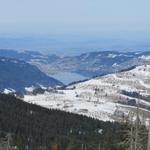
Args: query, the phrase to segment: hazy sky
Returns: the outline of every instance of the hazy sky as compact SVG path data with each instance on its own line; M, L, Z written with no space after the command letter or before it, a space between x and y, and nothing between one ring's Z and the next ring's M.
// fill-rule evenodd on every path
M0 32L27 32L44 33L69 32L67 33L76 32L93 32L100 32L104 31L111 32L120 31L124 32L128 31L132 32L141 31L145 32L150 31L150 10L149 8L150 4L150 0L0 0Z
M141 42L144 46L149 47L149 46L142 42L150 39L149 37L150 33L150 0L0 0L0 38L2 38L0 41L0 48L36 48L31 44L34 43L37 49L44 48L52 49L63 48L65 44L64 48L68 49L75 48L73 49L88 48L109 48L115 46L111 44L115 38L116 46L121 46L121 44L123 41L125 46L127 42L128 43L127 47L132 48L132 46L130 47L130 43L135 46ZM18 38L12 40L8 45L8 41L3 37L19 37L20 35L27 36L31 36L41 35L41 37L47 35L48 38L40 46L41 39L39 39L35 42L35 38L33 43L29 37L27 40ZM57 40L60 45L60 47L58 48ZM105 47L108 40L107 47ZM38 46L38 40L40 41ZM19 39L21 41L19 44Z

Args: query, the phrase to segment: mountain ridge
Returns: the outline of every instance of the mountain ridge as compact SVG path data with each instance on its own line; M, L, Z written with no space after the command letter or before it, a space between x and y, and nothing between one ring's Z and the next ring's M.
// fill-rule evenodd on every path
M90 52L81 54L82 55L74 56L65 56L61 57L56 55L51 55L41 54L40 52L36 52L28 51L20 52L8 50L0 50L0 56L5 56L14 58L22 60L27 62L38 67L41 71L45 73L49 76L53 76L54 78L59 79L59 77L61 77L61 81L65 82L65 79L62 79L62 74L66 75L71 76L70 80L67 84L78 80L82 80L93 77L103 75L120 71L131 67L136 66L147 64L150 64L150 51L144 51L146 52L139 51L131 52L109 51Z
M25 87L34 86L51 86L53 87L58 85L62 85L62 83L53 78L50 77L46 75L37 68L37 67L23 61L17 60L17 59L2 57L0 55L0 90L2 91L6 89L12 89L18 91L24 91L25 89Z

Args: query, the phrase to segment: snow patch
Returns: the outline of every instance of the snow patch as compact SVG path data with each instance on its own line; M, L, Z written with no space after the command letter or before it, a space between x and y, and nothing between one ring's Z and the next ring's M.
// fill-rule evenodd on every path
M5 94L9 94L17 92L13 89L9 88L10 89L4 89L3 93Z
M150 55L147 56L143 55L138 58L148 61L150 61Z
M110 58L114 58L118 56L115 54L108 54L109 55L106 57Z

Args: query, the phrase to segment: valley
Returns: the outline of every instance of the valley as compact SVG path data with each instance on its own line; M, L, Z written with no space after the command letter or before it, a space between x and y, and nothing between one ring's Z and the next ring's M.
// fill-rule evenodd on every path
M63 56L48 54L44 54L39 52L33 51L26 51L6 50L0 49L0 56L5 57L12 58L23 61L35 66L41 71L47 75L51 77L55 77L59 80L65 84L78 81L79 80L88 79L96 76L100 76L112 73L118 72L122 70L131 68L132 67L141 65L150 64L150 58L149 60L150 52L148 51L138 51L132 52L112 51L108 51L90 52L75 56ZM71 78L69 78L66 80L64 76L63 78L63 73L64 74Z
M142 150L146 150L148 141L148 132L150 113L150 68L149 53L133 53L129 55L110 52L104 52L84 54L77 59L73 57L66 58L60 58L56 56L43 56L42 54L31 52L19 52L9 51L3 56L0 49L0 118L1 122L0 127L0 148L6 143L8 137L12 139L11 147L23 150L28 147L32 150L43 149L51 149L55 148L65 150L70 150L70 146L72 146L71 150L83 150L83 146L86 149L91 149L91 145L94 150L101 148L105 150L111 149L114 150L124 150L136 142L129 141L128 143L118 144L131 138L135 139L129 135L131 131L134 136L137 134L146 140L138 142L143 146Z

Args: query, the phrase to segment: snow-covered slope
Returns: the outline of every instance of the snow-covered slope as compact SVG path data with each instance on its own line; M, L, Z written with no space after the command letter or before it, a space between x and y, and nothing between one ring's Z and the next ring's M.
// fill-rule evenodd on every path
M102 120L106 121L107 120L113 121L114 120L122 120L126 118L130 113L134 114L137 108L136 107L138 103L141 108L140 113L145 119L149 117L150 102L149 97L150 99L150 65L146 65L144 66L139 66L134 69L129 71L112 74L107 75L102 77L98 77L84 82L72 85L63 90L53 90L40 95L25 95L24 100L28 102L37 104L47 108L58 109L75 113L84 115Z

